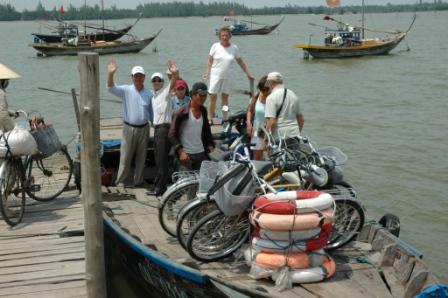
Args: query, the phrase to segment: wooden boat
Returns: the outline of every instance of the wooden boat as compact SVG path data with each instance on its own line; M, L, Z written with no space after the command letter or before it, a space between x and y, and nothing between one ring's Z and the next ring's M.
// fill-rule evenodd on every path
M331 279L317 283L295 285L291 290L279 291L273 282L267 279L255 280L248 276L249 268L240 256L235 255L219 262L207 263L198 262L190 257L188 253L181 248L176 239L165 233L158 222L158 210L159 202L156 197L145 195L145 189L116 188L103 186L102 193L105 210L103 217L106 259L120 264L120 269L129 280L145 293L139 293L140 296L157 297L318 297L413 297L432 284L439 282L422 260L422 254L392 234L382 226L371 222L365 224L357 239L347 246L331 253L336 262L336 274ZM115 118L101 120L100 139L105 140L119 138L122 122ZM107 290L115 293L113 278L109 272L108 280L110 288ZM105 155L118 153L105 150Z
M158 222L158 200L154 197L144 195L144 189L131 189L103 188L103 200L107 210L103 215L106 251L106 259L118 261L131 282L138 284L148 297L329 297L413 297L431 284L438 282L423 261L421 253L394 236L381 226L371 223L366 224L356 240L347 246L331 253L336 263L336 273L332 278L323 282L295 285L291 290L279 291L273 282L267 279L255 280L248 276L249 268L243 260L234 256L219 262L209 263L202 263L194 260L181 248L176 239L165 234Z
M261 27L255 28L252 27L252 24L260 24L250 21L237 21L235 20L232 25L228 26L231 30L232 35L263 35L268 34L275 30L283 21L285 17L284 15L277 24L271 25L265 25Z
M29 45L38 51L38 55L50 56L65 55L76 55L80 52L90 51L91 52L95 52L101 55L107 54L126 53L136 53L141 51L147 46L160 34L161 30L159 30L156 34L151 37L143 39L132 39L128 41L110 41L112 42L98 41L94 42L89 40L82 36L67 40L61 43L34 43Z
M65 38L71 38L75 37L79 35L78 27L77 25L69 24L64 23L63 25L57 27L56 34L31 33L38 39L37 42L54 43L59 43ZM134 25L130 25L122 29L115 30L104 28L99 28L95 31L86 35L86 38L93 41L114 41L122 37L130 31L135 24Z
M416 14L406 32L402 32L398 31L394 32L381 32L388 34L390 37L380 38L375 38L365 39L365 32L367 30L364 26L364 0L362 2L362 26L352 26L337 20L329 16L325 16L323 20L329 20L337 23L337 29L333 29L311 23L310 25L321 27L325 29L324 45L311 44L311 34L309 44L301 43L294 44L294 47L303 49L304 53L304 58L308 59L310 55L315 58L338 58L357 57L375 55L386 55L398 45L406 36L416 19ZM332 8L335 1L326 1ZM340 1L336 1L338 6Z
M304 44L300 43L295 44L294 47L303 49L308 54L316 58L336 58L355 57L373 55L383 55L387 54L397 46L405 37L407 33L400 33L392 37L383 39L366 39L354 41L344 41L344 43L340 45L334 43L330 43L323 45ZM343 33L340 30L338 34Z

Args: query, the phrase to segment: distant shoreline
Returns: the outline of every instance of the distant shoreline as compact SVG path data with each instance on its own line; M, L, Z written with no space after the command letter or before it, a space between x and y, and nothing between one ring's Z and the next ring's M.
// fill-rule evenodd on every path
M362 12L362 6L343 6L334 8L330 8L325 6L316 6L304 7L287 5L283 7L273 7L251 8L237 3L223 2L218 2L206 4L202 3L186 2L173 2L169 3L154 3L140 4L134 9L118 9L113 6L102 11L98 5L82 7L55 7L48 11L40 2L34 11L25 10L18 12L11 4L0 4L0 21L55 20L62 20L66 21L77 20L123 19L136 18L141 14L141 18L172 17L200 17L225 16L232 12L237 16L258 15L276 15L299 14L307 15L312 14L329 14L333 15L354 14L358 14ZM392 4L382 5L369 5L365 6L365 13L385 13L408 12L441 11L448 10L448 3L441 0L430 3L424 2L417 4L406 4L396 5Z

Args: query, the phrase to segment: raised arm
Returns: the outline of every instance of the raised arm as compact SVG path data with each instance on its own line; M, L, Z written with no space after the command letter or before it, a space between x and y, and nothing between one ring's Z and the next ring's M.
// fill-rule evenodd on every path
M176 65L172 60L168 60L167 63L168 69L171 73L172 74L170 82L169 89L170 91L174 89L176 81L178 80L179 76L179 71Z
M114 79L114 75L118 67L117 66L115 61L114 60L110 60L107 66L108 74L107 86L110 87L111 87L115 86Z

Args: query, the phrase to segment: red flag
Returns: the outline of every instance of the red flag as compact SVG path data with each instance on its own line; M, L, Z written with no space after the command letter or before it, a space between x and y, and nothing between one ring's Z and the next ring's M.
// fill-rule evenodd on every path
M340 0L326 0L327 5L330 7L335 7L340 6Z
M65 13L63 5L61 5L60 10L59 9L60 14L64 14Z

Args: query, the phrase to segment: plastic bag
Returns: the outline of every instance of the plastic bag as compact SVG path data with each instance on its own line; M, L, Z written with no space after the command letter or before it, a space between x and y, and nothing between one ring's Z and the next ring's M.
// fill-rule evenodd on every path
M23 128L16 126L12 130L7 132L1 136L0 143L0 154L6 155L7 148L6 144L8 144L11 152L14 156L18 156L31 155L38 153L38 148L37 144L35 140L29 131Z

